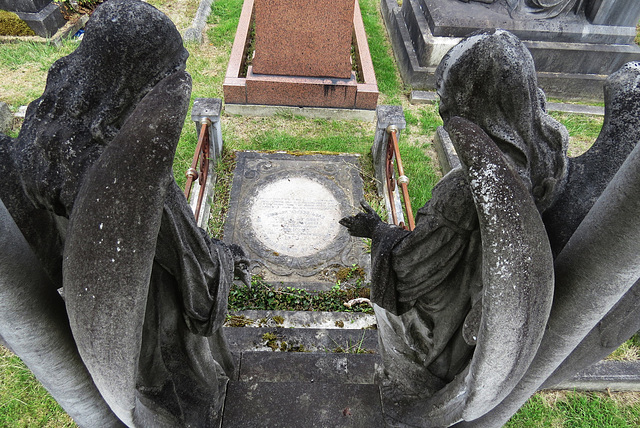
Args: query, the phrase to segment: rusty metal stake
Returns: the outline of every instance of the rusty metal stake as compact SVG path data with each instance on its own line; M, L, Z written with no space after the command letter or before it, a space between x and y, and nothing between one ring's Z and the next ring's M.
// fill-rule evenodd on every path
M409 179L404 173L402 162L400 155L399 146L397 136L398 129L395 125L391 125L386 129L390 136L389 141L389 146L392 147L395 158L399 176L397 180L402 191L403 201L404 203L409 224L409 230L414 230L415 224L407 186ZM388 156L388 169L389 169L389 164L393 159ZM387 171L387 180L389 180L389 170ZM395 224L397 224L397 220L393 214ZM391 201L394 198L390 197ZM393 168L392 164L390 168Z
M208 127L212 124L207 118L201 122L201 127L198 140L191 166L186 172L187 182L185 188L185 197L188 199L191 192L192 185L194 180L197 178L200 186L196 208L194 213L196 222L198 221L201 206L206 184L208 174L210 146L209 131ZM200 162L200 171L197 170L198 162Z
M393 142L389 137L388 142L386 162L386 180L388 196L393 224L398 225L398 221L395 204L394 192L396 188L395 181L393 177L394 173L393 159L394 155Z

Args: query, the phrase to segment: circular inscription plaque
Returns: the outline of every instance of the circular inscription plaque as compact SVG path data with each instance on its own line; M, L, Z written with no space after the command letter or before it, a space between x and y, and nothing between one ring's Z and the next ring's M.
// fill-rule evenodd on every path
M279 255L298 257L310 256L328 247L338 235L340 228L338 221L341 217L340 205L330 190L318 182L302 177L292 177L273 182L267 185L258 192L252 205L250 215L253 232L255 236L263 245Z

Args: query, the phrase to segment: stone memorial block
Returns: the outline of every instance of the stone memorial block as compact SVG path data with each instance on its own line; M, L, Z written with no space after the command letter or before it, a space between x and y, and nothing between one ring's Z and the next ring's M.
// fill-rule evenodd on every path
M278 106L310 108L364 110L374 110L377 104L378 90L361 14L357 0L339 0L335 2L324 0L309 0L292 4L277 0L245 0L239 22L223 86L226 111L233 114L255 114L256 110L265 114L263 106Z
M368 258L364 254L361 243L351 241L348 234L338 223L343 216L352 212L363 195L362 182L359 173L357 155L309 155L299 156L282 153L273 154L250 152L237 153L237 165L234 176L229 213L225 225L225 241L243 246L251 260L252 274L260 274L269 282L282 282L288 285L328 288L334 284L335 278L332 274L335 270L357 264L364 266Z
M347 79L351 77L351 52L353 25L354 0L313 0L294 3L283 0L255 0L255 56L253 60L253 72L257 74L296 76L331 77Z

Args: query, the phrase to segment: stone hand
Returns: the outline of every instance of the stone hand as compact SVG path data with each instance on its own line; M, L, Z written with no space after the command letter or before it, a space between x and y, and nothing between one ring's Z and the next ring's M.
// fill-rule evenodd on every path
M239 246L235 244L231 244L229 247L232 253L234 260L234 277L241 280L243 283L249 287L251 286L251 275L249 271L250 261L247 257L243 249Z
M358 237L372 238L376 228L382 221L376 212L363 200L360 203L363 211L353 216L343 218L338 222L347 228L350 235Z

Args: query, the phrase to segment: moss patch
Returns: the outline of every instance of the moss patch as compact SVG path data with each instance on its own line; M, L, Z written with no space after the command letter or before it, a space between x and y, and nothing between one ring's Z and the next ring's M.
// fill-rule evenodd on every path
M35 33L30 29L26 23L22 20L14 13L9 12L0 10L0 36L35 36Z
M244 327L250 325L254 323L254 321L249 318L245 316L239 315L228 315L227 317L226 326L231 327Z

